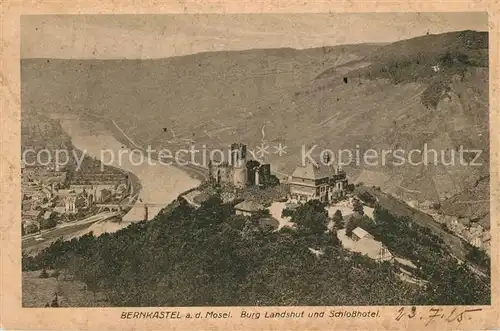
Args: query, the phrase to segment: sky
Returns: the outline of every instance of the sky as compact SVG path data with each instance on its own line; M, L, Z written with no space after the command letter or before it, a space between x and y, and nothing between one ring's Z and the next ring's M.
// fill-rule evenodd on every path
M452 31L465 30L488 31L488 18L486 13L394 13L272 14L188 14L164 15L34 15L21 17L21 58L111 59L130 58L142 59L170 57L210 51L289 47L298 49L345 44L390 42L419 36L428 33L435 34Z

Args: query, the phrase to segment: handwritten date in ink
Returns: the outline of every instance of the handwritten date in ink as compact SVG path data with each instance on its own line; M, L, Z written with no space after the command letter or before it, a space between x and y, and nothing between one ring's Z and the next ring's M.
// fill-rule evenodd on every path
M417 310L415 306L414 306L409 309L405 307L401 307L398 311L398 314L395 319L399 321L406 318L408 319L412 319L416 318L422 320L426 320L426 326L432 322L436 320L442 320L448 322L462 322L464 318L471 319L470 314L476 312L483 310L481 308L473 309L459 309L455 308L448 312L441 308L433 308L425 309L417 315Z

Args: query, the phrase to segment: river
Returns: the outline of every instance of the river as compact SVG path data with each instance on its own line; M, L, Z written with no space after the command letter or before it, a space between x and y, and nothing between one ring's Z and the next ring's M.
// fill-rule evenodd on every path
M69 118L59 118L63 129L71 138L73 146L90 156L105 162L109 165L134 174L139 180L142 187L137 200L146 203L162 204L166 206L177 198L179 194L200 184L199 180L191 177L181 169L170 165L160 164L156 160L140 162L140 156L129 149L117 140L112 135L102 124L74 117ZM141 221L144 217L144 207L138 206L132 208L123 218L123 222L119 223L108 221L94 224L84 232L93 231L95 235L107 232L114 232L126 226L133 221ZM148 207L148 219L153 218L163 207ZM108 156L114 154L114 161ZM52 118L58 118L53 113ZM104 160L100 159L104 155Z

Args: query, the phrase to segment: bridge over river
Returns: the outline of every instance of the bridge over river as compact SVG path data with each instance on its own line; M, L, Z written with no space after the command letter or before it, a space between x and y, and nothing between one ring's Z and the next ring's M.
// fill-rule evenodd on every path
M155 207L162 208L166 207L167 203L143 203L137 202L135 203L129 203L119 204L105 203L97 204L94 206L101 208L101 210L106 210L112 212L121 212L125 210L125 209L129 210L129 209L137 207L141 207L144 208L144 220L148 220L148 208L151 207Z
M99 203L94 206L101 208L101 211L118 212L122 212L125 210L129 210L132 208L143 208L144 211L143 216L143 220L148 220L148 215L149 217L148 211L150 207L157 208L164 208L170 203L156 203L144 202L141 201L133 203L131 202L125 203ZM189 204L196 208L200 207L200 205L194 201L193 197L189 194L184 194L184 193L178 196L183 199Z
M29 251L38 247L43 247L60 238L70 237L79 231L89 227L92 224L105 221L120 216L120 212L112 211L110 212L102 212L79 221L65 223L48 230L43 230L39 233L29 234L22 237L22 249Z

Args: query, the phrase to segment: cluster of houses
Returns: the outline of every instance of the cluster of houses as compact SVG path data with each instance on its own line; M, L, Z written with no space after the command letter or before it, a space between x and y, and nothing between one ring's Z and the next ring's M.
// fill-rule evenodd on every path
M437 213L432 202L428 201L420 202L413 201L409 204L413 207L417 208L429 214L448 231L463 239L471 245L484 251L489 255L491 250L491 244L490 221L489 215L473 220L469 218Z
M21 164L21 182L22 204L21 214L23 233L27 234L41 228L39 223L55 218L65 219L69 216L87 212L94 204L104 202L110 199L120 199L128 195L130 184L126 175L117 171L98 173L73 173L70 179L66 171L57 171L46 167L34 166L28 166Z
M469 243L473 246L484 250L488 254L490 254L491 244L491 237L489 223L489 218L485 218L478 222L472 222L467 218L461 218L450 216L444 216L443 219L449 230Z

